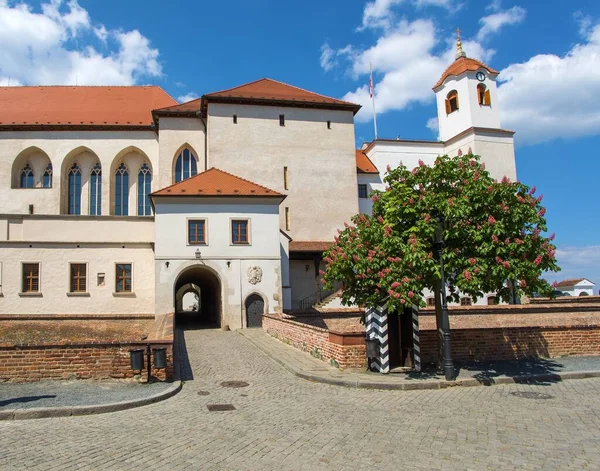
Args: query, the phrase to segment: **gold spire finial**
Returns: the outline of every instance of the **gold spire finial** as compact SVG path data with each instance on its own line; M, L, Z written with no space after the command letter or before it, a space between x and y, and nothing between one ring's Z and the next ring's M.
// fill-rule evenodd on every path
M463 51L462 46L461 36L460 35L461 31L458 27L456 31L457 35L457 48L456 52L455 59L458 59L462 57L466 57L466 53Z

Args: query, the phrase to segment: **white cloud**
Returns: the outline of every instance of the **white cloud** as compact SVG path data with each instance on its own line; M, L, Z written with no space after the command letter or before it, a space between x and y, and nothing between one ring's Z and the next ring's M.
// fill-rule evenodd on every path
M495 12L480 19L480 24L482 25L477 35L477 41L484 41L489 36L500 31L504 26L517 24L523 21L526 15L526 10L518 6L515 6L506 10L499 10L499 3L492 3L491 7Z
M156 77L162 74L161 67L158 61L158 50L151 47L148 39L136 30L129 31L107 30L103 25L94 24L87 11L75 1L52 0L41 5L41 12L23 3L15 4L0 0L0 75L23 84L62 84L97 85L105 84L126 85L137 83L145 77ZM106 52L100 52L93 46L97 39L105 43Z
M565 138L599 134L600 130L600 23L589 28L583 43L574 45L563 57L551 54L542 54L534 56L524 63L512 64L501 71L499 79L502 83L499 88L499 97L503 127L517 131L516 138L520 143L531 144L563 137Z
M358 30L371 29L382 29L386 30L393 26L396 21L396 17L393 11L393 7L406 3L417 8L421 8L429 6L443 7L449 10L458 10L463 5L454 0L374 0L366 3L363 13L362 23Z
M183 95L177 97L177 101L180 103L184 103L195 99L199 97L198 96L197 94L192 92L193 93L190 93Z
M596 283L600 283L600 246L558 246L556 252L557 263L561 267L561 271L557 273L547 273L544 277L550 281L577 278L586 278Z
M372 64L375 75L375 96L378 114L393 110L401 110L414 103L430 103L435 99L431 88L449 64L454 60L455 48L454 38L448 36L445 41L440 39L441 35L431 20L420 19L412 22L405 20L399 21L394 28L384 32L373 46L364 50L346 47L344 56L350 61L349 70L354 77L364 79L363 85L345 95L343 99L364 105L356 117L356 121L363 122L372 120L368 83L369 64ZM465 41L463 45L469 56L486 61L492 57L494 50L484 48L477 42Z
M323 70L328 71L335 67L337 63L336 57L338 52L331 48L327 42L321 48L320 64Z
M437 135L439 132L439 124L438 119L437 117L433 117L427 120L426 127L429 129Z

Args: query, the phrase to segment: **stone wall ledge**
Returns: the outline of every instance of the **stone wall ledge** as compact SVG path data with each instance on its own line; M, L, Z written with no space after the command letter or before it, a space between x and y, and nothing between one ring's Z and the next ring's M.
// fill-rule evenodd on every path
M154 319L156 315L148 313L149 314L0 314L0 321L14 321L25 320L29 321L34 320L86 320L90 319L97 320L122 320L145 319Z

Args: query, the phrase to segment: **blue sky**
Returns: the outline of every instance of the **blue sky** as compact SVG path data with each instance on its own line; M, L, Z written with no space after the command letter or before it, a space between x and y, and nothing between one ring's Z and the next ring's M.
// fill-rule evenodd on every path
M0 0L0 85L67 84L158 84L178 99L190 98L266 76L331 96L367 103L368 63L373 63L380 137L436 139L432 86L452 59L455 28L462 28L465 53L501 71L499 91L503 127L516 131L518 179L537 188L544 196L550 232L556 232L557 255L563 271L551 279L581 276L600 283L600 221L595 216L597 179L600 169L600 5L596 0L495 1L465 0L342 0L290 2L265 0L210 2L206 1L76 0L17 1ZM369 106L356 117L357 144L374 138Z

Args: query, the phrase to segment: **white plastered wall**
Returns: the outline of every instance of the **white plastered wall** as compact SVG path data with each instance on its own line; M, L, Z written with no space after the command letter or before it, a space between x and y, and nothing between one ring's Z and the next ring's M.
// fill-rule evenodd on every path
M356 170L353 115L351 111L318 110L297 108L220 104L208 104L208 167L215 167L288 195L282 206L279 225L295 240L332 240L336 230L358 212L358 203L356 191ZM290 207L291 228L286 231L284 207ZM289 190L284 189L283 167L288 167ZM279 126L279 114L285 115L285 126ZM237 124L233 124L233 114L237 115ZM327 129L327 121L331 121L331 129Z
M281 312L283 305L281 256L281 244L279 226L279 200L255 198L179 198L159 197L155 199L156 217L156 263L156 314L174 312L174 290L178 277L189 267L202 267L210 271L219 279L221 290L221 322L234 329L246 327L245 300L250 294L257 293L264 299L266 312ZM188 219L206 219L207 245L189 245L187 237ZM249 219L250 245L232 245L231 243L231 219ZM259 267L263 274L260 282L253 284L249 281L248 270L252 267ZM200 250L200 259L196 255L196 250Z
M447 78L443 85L435 90L437 107L440 139L445 142L472 126L501 129L500 114L497 98L497 90L495 79L489 77L486 70L482 68L481 71L486 73L486 78L483 83L490 92L491 106L478 104L477 86L480 82L476 78L477 71L469 72ZM458 110L448 114L446 110L446 99L449 93L454 90L458 92Z
M159 154L159 166L157 184L156 190L174 184L175 173L174 171L176 158L185 146L192 151L197 159L197 169L199 174L205 170L205 135L204 124L199 118L189 117L160 117L159 124L159 136L158 140Z
M6 314L128 314L135 313L154 314L154 255L150 244L133 244L124 248L117 245L89 244L78 247L71 244L8 244L0 242L0 264L2 265L3 295L0 299L0 312ZM22 263L40 263L40 297L21 296ZM69 296L70 263L87 263L87 289L89 296ZM115 263L131 263L133 267L133 294L125 296L115 295ZM105 273L104 285L98 286L98 273Z

